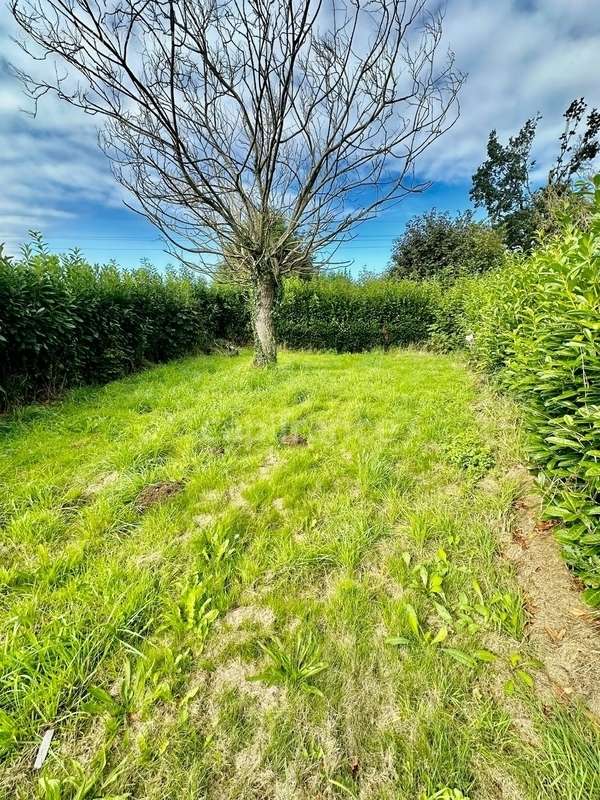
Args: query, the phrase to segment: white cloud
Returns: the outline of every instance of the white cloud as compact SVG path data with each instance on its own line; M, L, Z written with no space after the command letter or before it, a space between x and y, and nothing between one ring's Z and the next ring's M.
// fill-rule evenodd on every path
M96 120L79 110L48 96L41 101L35 118L31 116L32 103L8 68L9 63L39 70L52 68L48 62L32 62L10 38L17 33L6 6L1 6L0 12L0 183L2 190L0 201L0 240L13 244L23 241L29 228L39 229L50 234L70 221L76 222L78 205L89 202L105 206L121 205L121 191L112 177L109 164L96 145Z
M438 181L467 182L475 167L484 159L488 132L495 127L503 138L516 132L527 118L539 111L544 115L535 144L540 171L546 170L557 149L557 140L562 128L562 113L572 98L584 95L591 105L600 105L600 85L597 78L597 63L600 50L600 17L597 0L532 0L484 2L477 0L448 0L445 22L445 43L455 51L457 66L470 74L461 95L461 116L456 125L427 152L421 164L426 177ZM121 204L123 193L112 178L108 163L96 146L96 120L49 95L41 101L37 118L32 119L19 110L29 104L19 84L3 67L2 60L31 64L9 37L16 32L5 3L0 8L0 183L2 187L0 206L0 239L21 240L29 227L38 227L50 234L71 222L76 226L78 205L89 202L104 208ZM36 68L50 69L45 61Z
M444 25L446 44L455 51L457 66L469 74L461 95L461 116L454 128L438 141L427 154L424 165L427 176L433 180L468 181L475 167L484 159L488 133L495 128L503 139L517 132L525 121L539 111L544 117L538 128L534 153L541 171L547 170L558 149L558 139L563 127L562 114L572 99L583 95L591 106L600 106L600 86L597 79L597 66L600 49L600 17L597 0L579 0L569 3L562 0L538 0L534 2L482 2L478 0L449 0Z

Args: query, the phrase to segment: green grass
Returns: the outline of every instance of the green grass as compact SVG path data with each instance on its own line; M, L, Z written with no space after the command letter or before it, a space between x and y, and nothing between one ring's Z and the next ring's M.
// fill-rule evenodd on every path
M3 445L0 460L0 797L57 800L127 797L141 799L342 798L427 800L431 798L589 800L600 796L600 739L595 725L578 707L558 708L536 698L536 662L524 635L525 611L516 581L499 552L499 530L509 524L510 508L519 491L508 468L519 458L519 435L511 406L478 384L459 359L414 352L339 356L283 353L276 369L254 371L247 352L236 358L213 356L185 359L103 387L72 392L61 404L28 407L0 422ZM30 769L43 733L50 726L56 729L51 751L40 775ZM522 739L513 716L528 717L535 735ZM284 446L283 435L303 435L306 446Z

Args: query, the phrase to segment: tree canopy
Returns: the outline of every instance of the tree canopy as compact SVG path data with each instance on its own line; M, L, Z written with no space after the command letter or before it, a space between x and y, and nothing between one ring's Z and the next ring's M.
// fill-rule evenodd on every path
M473 174L470 196L476 207L485 208L493 225L502 227L507 245L511 248L531 249L537 230L546 228L557 198L572 191L573 180L600 154L600 114L595 108L586 113L588 107L582 97L572 101L563 115L565 122L563 131L559 139L559 152L542 185L534 190L531 186L531 172L535 164L531 154L539 122L543 117L539 114L528 119L517 134L509 138L506 145L501 143L495 129L490 132L487 147L487 158Z
M453 55L439 57L443 15L431 0L208 0L120 0L11 0L12 13L26 36L24 47L55 65L40 75L20 74L36 104L48 91L106 122L100 140L117 177L133 198L132 205L158 227L176 257L212 276L218 271L225 251L240 279L246 275L255 299L256 364L266 364L276 359L273 308L280 280L317 252L331 258L358 224L429 184L417 180L415 166L422 153L458 118L456 99L463 77L455 70ZM277 235L278 218L286 223Z
M395 278L426 279L436 277L447 279L482 273L498 265L503 259L505 250L501 234L487 224L474 220L473 212L467 211L453 216L447 212L440 212L434 209L410 219L402 235L394 242L388 274Z

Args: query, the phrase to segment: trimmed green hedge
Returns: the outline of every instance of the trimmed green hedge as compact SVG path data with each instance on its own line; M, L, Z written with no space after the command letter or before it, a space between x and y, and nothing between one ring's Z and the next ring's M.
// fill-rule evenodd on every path
M159 274L148 267L127 272L110 265L92 267L76 255L60 258L41 251L16 262L0 257L0 408L33 399L52 396L67 386L106 382L138 369L150 362L162 362L191 352L210 349L216 339L248 340L248 316L246 304L237 291L223 289L214 290L189 275L177 273Z
M48 398L71 386L108 382L153 362L160 362L198 351L209 351L220 339L243 345L251 342L250 314L246 295L236 287L210 287L191 274L180 272L159 273L146 267L130 271L119 270L115 265L91 266L76 254L60 257L47 254L39 241L34 252L27 248L23 258L16 262L0 256L0 409L31 400ZM308 282L292 279L285 283L275 316L281 344L291 348L322 349L351 352L425 342L441 306L441 289L434 283L370 280L359 284L345 278L320 278Z
M293 349L333 350L339 352L358 352L380 347L386 348L426 342L430 327L436 318L442 292L438 284L431 282L370 280L359 284L345 278L321 278L308 281L295 279L287 281L277 313L277 329L281 343Z
M546 513L561 522L557 534L567 560L587 587L583 597L591 604L600 607L600 176L594 180L594 213L587 232L568 224L561 237L551 241L528 257L514 257L504 269L472 286L471 296L463 299L464 323L473 333L472 354L477 363L498 376L520 401L530 438L532 456L539 469L540 480L552 499Z

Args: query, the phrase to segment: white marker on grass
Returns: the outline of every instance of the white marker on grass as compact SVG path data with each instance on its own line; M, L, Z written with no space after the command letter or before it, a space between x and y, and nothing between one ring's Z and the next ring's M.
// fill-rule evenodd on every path
M45 731L41 743L39 747L33 767L34 770L39 770L43 765L49 751L52 739L54 735L54 729L51 728Z

